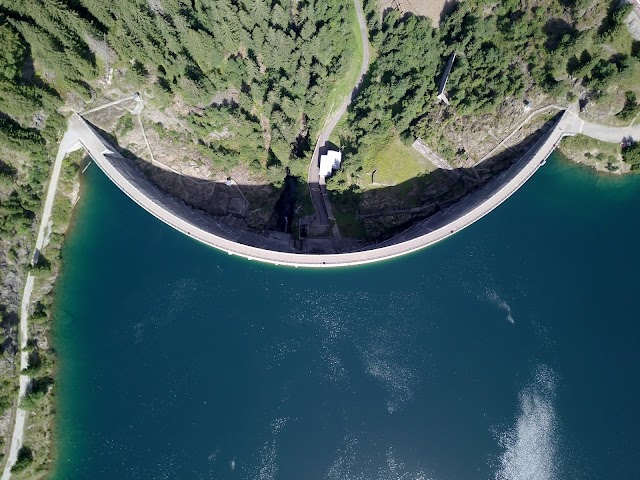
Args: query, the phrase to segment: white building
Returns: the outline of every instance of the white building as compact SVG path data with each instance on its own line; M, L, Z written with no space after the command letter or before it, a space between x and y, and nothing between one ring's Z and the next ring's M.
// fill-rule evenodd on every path
M329 150L325 155L321 155L320 160L319 175L322 177L326 177L331 175L333 171L339 169L341 165L341 159L342 155L340 151Z

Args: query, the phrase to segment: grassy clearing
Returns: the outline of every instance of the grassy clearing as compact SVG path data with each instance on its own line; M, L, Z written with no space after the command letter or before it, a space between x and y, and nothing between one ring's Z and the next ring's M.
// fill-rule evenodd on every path
M423 157L413 148L404 144L399 137L395 136L375 149L372 149L372 154L366 157L364 164L364 169L366 175L363 179L364 183L363 188L374 188L400 184L415 177L435 170L435 167L428 160ZM373 186L371 183L371 174L375 169L374 182Z
M346 127L346 121L347 115L344 115L338 123L332 132L328 140L335 145L342 146L342 142L340 136L341 132L345 131Z
M617 172L624 168L621 153L621 148L619 144L603 142L583 135L575 135L577 136L564 138L560 145L560 150L565 156L574 161L591 166L596 169L604 171Z
M618 86L620 90L627 90L632 91L639 95L640 91L640 83L637 81L640 76L640 64L634 64L632 72L628 77L623 79L619 81Z
M634 39L625 24L624 27L619 29L616 35L613 35L609 42L610 46L614 48L617 52L629 55L632 53L632 49L634 41Z
M563 140L561 145L563 150L570 152L586 152L594 150L597 150L606 155L619 156L621 150L620 145L616 143L608 143L582 135L577 135L573 137L567 137Z

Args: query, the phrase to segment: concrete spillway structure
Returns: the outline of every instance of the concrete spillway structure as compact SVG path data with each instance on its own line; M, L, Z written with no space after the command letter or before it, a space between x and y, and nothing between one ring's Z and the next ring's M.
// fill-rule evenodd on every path
M553 129L547 134L519 161L485 186L455 204L445 212L440 212L384 243L367 247L362 250L345 253L317 254L296 253L293 247L266 236L233 228L215 221L211 216L188 206L158 188L130 161L124 158L92 129L79 115L74 114L70 120L69 128L101 169L122 191L140 206L159 219L179 231L201 242L231 254L268 263L301 267L336 267L370 263L400 256L434 244L457 232L483 217L507 199L527 181L553 151L563 136L575 134L580 129L576 125L576 118L566 111Z

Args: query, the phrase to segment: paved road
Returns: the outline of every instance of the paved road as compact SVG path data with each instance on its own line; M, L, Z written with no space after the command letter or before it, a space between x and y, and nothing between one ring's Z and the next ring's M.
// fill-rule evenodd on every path
M611 127L599 125L584 121L582 121L582 125L579 133L609 143L620 143L623 139L630 138L636 141L640 141L640 124L632 127Z
M139 94L136 93L131 96L107 103L79 113L81 115L85 115L119 104L123 102L132 100L140 102L141 99Z
M82 147L78 140L76 132L70 130L66 132L62 139L54 162L46 196L32 260L32 265L37 263L40 253L44 246L50 232L51 224L50 219L59 180L63 160L67 154ZM141 107L143 104L138 93L134 95L108 103L84 112L81 114L86 114L101 110L105 108L119 104L123 102L133 100L138 101Z
M77 138L74 133L68 131L62 138L52 170L39 227L33 256L31 261L32 265L37 263L40 253L43 248L51 227L50 219L62 165L62 161L67 154L72 151L81 148Z
M70 128L62 138L52 169L36 239L36 244L29 264L33 265L37 263L42 250L45 246L51 229L51 215L62 166L62 162L67 154L82 147L75 132ZM31 295L33 290L34 280L33 274L28 273L22 297L20 316L20 371L25 370L28 366L28 353L26 349L28 338L28 313ZM11 442L9 449L9 455L2 474L1 480L9 480L11 476L11 469L17 459L18 452L22 446L26 413L23 409L17 407ZM20 374L19 380L18 405L24 397L30 381L29 376Z
M78 115L73 115L69 122L69 128L79 139L96 163L118 187L140 206L162 221L196 240L231 254L272 264L306 267L334 267L370 263L392 258L418 250L440 241L457 232L483 217L503 202L528 180L555 148L563 136L574 134L579 130L580 120L567 112L552 131L535 146L530 156L526 156L508 171L508 175L497 179L490 189L479 191L460 203L448 213L440 215L437 219L438 225L423 223L421 231L411 232L397 237L383 246L374 246L366 250L335 254L305 254L260 248L242 243L243 239L235 237L236 233L222 230L224 226L210 222L206 225L196 217L196 213L160 191L142 174L129 167L127 162L101 139Z
M308 185L316 216L315 226L329 226L329 218L333 219L333 214L328 195L324 186L324 177L320 177L319 172L319 164L320 150L325 146L337 124L346 112L352 100L360 86L363 78L367 71L370 61L370 52L367 27L360 0L354 0L354 4L359 25L363 48L363 58L357 82L351 94L345 98L343 102L340 106L327 120L318 138L308 170Z
M130 167L125 159L96 134L80 116L75 113L69 120L69 127L60 144L47 194L33 259L35 263L43 245L60 172L62 159L70 152L82 145L108 177L137 204L162 221L179 231L201 242L230 254L273 264L300 267L336 267L370 263L394 258L432 245L465 228L489 213L507 199L527 181L553 151L564 136L590 132L603 137L637 134L640 127L629 129L616 129L592 125L585 131L585 123L572 113L566 111L552 131L544 137L515 165L484 188L470 195L447 210L432 217L381 245L364 250L338 254L305 254L261 248L245 244L237 233L209 220L202 221L202 216L159 190L141 173ZM26 412L18 407L9 456L1 480L10 479L10 470L21 446ZM28 307L34 279L28 275L21 310L21 371L27 367L28 357L26 352ZM29 380L26 375L20 375L19 400L24 396Z
M51 226L51 215L62 166L62 162L67 154L82 147L75 132L70 128L61 140L56 158L54 162L42 213L35 246L30 264L34 265L38 262L41 251L46 245ZM34 283L34 276L28 273L22 297L20 316L20 371L25 370L28 366L28 353L26 349L28 338L28 313L31 295ZM1 480L9 480L11 476L11 469L17 459L18 452L22 446L26 413L23 409L17 407L11 442L9 449L9 455L2 474ZM30 381L29 376L20 374L19 380L18 405L24 397Z

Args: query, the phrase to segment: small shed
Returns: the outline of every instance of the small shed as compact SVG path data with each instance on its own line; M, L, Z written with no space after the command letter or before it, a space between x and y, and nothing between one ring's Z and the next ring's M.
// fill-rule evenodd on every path
M341 161L342 155L340 151L330 150L325 154L320 156L319 176L326 177L331 175L333 171L339 169L341 165Z

